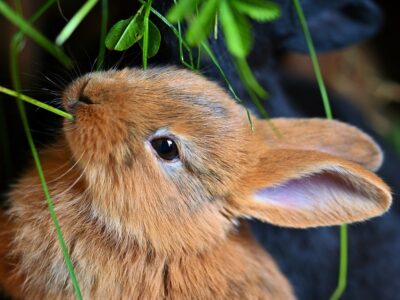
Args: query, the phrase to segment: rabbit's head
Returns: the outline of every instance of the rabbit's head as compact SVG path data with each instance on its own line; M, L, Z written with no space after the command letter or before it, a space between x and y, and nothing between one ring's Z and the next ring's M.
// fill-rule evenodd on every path
M122 237L131 238L141 246L152 246L155 250L171 253L182 251L200 251L222 241L240 217L255 217L274 224L295 227L330 225L362 220L381 214L390 207L391 199L389 188L375 175L360 165L373 169L378 167L381 161L381 151L370 138L355 128L338 122L315 119L307 120L280 119L263 122L252 117L255 128L252 132L245 110L237 104L217 85L192 72L170 68L159 68L146 71L132 69L91 73L76 80L64 91L63 104L76 118L72 121L65 121L64 130L71 153L84 175L82 191L90 201L93 214L107 229Z

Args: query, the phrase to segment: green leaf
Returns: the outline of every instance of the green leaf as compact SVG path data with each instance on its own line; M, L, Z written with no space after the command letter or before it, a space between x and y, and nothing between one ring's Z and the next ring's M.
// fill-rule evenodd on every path
M167 13L167 18L170 22L175 23L182 20L185 16L186 17L194 11L199 0L180 0L177 4L172 7Z
M87 15L93 8L98 1L99 0L88 0L78 11L71 19L62 30L57 37L55 41L57 45L61 45L65 43L65 42L72 34L79 25Z
M253 19L260 22L276 20L280 15L281 11L279 6L275 3L269 1L261 0L231 0L233 7L239 12L247 15Z
M17 26L24 33L31 38L38 44L45 49L52 55L58 59L63 64L68 67L72 65L72 61L60 48L55 45L50 41L30 24L9 7L4 1L0 1L0 14L4 15L8 20Z
M186 37L187 41L190 45L199 45L206 37L211 30L213 25L215 16L220 0L209 0L202 6L198 16L194 20L188 29L186 33Z
M142 13L143 9L143 5L136 14L130 18L125 20L122 20L113 25L106 37L105 44L108 49L111 50L123 51L129 48L142 38L143 34L143 15Z
M160 47L161 41L161 35L159 30L155 24L151 21L149 19L149 28L148 35L149 33L148 48L148 57L150 58L156 55L157 54ZM142 38L139 42L140 47L143 49L143 40Z
M230 6L228 0L222 0L221 2L219 14L228 49L233 55L240 58L245 58L250 51L252 44L252 36L251 27L248 21L244 16L234 12Z

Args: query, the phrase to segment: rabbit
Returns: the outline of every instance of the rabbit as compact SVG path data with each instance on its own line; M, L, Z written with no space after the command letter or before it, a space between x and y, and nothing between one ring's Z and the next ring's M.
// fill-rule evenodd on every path
M62 102L65 110L74 115L74 120L65 120L62 133L57 142L39 153L43 169L80 287L83 299L296 299L295 292L272 258L255 240L249 231L246 219L253 218L279 226L301 228L356 222L381 215L390 208L392 200L390 189L373 171L381 165L383 156L379 147L370 137L354 127L334 120L316 119L258 119L238 104L218 85L193 72L170 67L146 69L128 69L92 72L76 79L63 92ZM74 299L74 293L35 167L31 165L9 192L8 207L0 217L0 284L3 290L15 299Z

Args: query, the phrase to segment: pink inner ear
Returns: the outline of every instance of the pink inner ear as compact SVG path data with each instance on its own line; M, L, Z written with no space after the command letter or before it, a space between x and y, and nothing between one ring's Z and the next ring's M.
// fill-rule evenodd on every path
M363 197L363 192L358 189L355 185L350 182L348 177L346 181L346 175L339 172L331 171L324 171L308 175L301 178L291 179L277 186L260 189L255 193L255 200L263 203L293 208L303 209L322 208L327 205L329 206L335 202L347 199L350 197L358 198Z

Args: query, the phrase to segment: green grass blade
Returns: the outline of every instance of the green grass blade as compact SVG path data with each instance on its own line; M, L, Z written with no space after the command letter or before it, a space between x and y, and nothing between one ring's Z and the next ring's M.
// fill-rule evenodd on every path
M99 0L88 0L78 11L70 20L62 30L56 38L55 42L59 46L63 45L67 39L68 39L83 20L93 8L98 1Z
M60 48L55 45L38 31L19 15L7 5L4 1L0 0L0 14L1 14L12 23L15 25L23 32L31 38L42 47L46 50L63 64L67 67L72 66L72 61Z
M348 233L347 224L346 226L345 224L340 226L340 262L337 288L335 290L333 294L331 295L330 300L339 300L342 296L346 288L347 284L348 257Z
M147 59L155 56L158 52L160 48L161 44L161 34L159 30L155 24L149 19L148 22L148 38L147 55ZM144 39L140 39L142 40L139 40L139 45L143 51L143 47Z
M49 0L44 4L34 13L32 17L29 18L29 22L32 23L38 20L55 2L56 4L56 0Z
M18 107L21 117L23 124L24 130L26 134L28 141L34 160L39 176L45 196L49 211L53 222L55 227L56 232L65 261L69 274L75 293L77 299L80 300L83 298L82 297L77 279L74 270L72 263L69 257L68 250L64 240L57 216L55 212L54 205L51 197L48 188L44 174L40 161L38 153L34 144L32 136L29 127L29 125L24 107L22 102L18 102Z
M49 0L43 5L34 13L32 17L30 17L28 21L30 24L34 22L40 18L56 1L57 0ZM24 35L23 32L19 31L20 32L15 33L12 39L17 39L22 40Z
M235 61L239 75L240 76L242 81L246 86L246 88L254 94L258 97L264 98L268 97L268 93L267 92L258 82L250 68L245 58L235 58Z
M200 43L197 47L197 58L196 69L199 70L200 70L201 62L201 48L202 50Z
M17 38L11 41L10 50L11 55L10 60L11 75L14 87L17 92L17 104L20 115L28 142L38 173L48 207L55 229L62 253L64 257L66 265L74 290L77 299L82 300L82 297L80 289L68 251L59 223L54 207L54 204L49 191L44 174L40 161L40 159L34 143L24 105L20 96L21 85L19 77L18 48L19 39Z
M26 95L19 93L16 91L0 86L0 92L19 99L39 107L58 115L59 115L70 120L74 120L74 117L70 114L61 110L46 104L38 100L32 98Z
M12 90L8 89L4 87L0 86L0 92L20 99L44 109L61 116L71 120L74 119L72 115L63 111L48 105L40 101ZM29 20L29 23L34 22L44 14L57 0L48 0L43 6L39 8ZM23 36L23 32L16 32L12 38L12 47L17 47L18 43L22 40Z
M183 50L181 51L180 49L180 57L182 64L183 64L187 67L192 70L194 70L193 57L191 50L191 49L183 38L181 34L180 28L180 24L178 21L178 29L173 25L161 14L155 9L152 6L151 11L154 15L155 15L166 25L171 29L174 34L178 39L179 43L187 50L189 56L190 64L189 64L185 62L183 54ZM140 0L138 1L143 4L144 4L144 2Z
M204 50L207 54L211 60L217 68L224 80L227 85L229 90L235 99L238 103L243 104L242 100L238 97L226 75L219 63L213 52L207 43L203 42L202 41L201 45Z
M16 11L19 13L17 14L23 15L22 0L15 0L13 1Z
M193 59L193 54L192 56L191 48L187 45L186 44L185 48L188 52L189 58L190 63L186 63L183 50L184 43L186 43L182 35L181 21L177 21L177 27L178 33L176 33L176 29L174 32L174 26L165 18L160 14L157 11L158 16L163 22L168 25L177 37L179 42L179 51L181 63L188 67L189 69L194 70L195 70ZM174 0L174 4L176 7L177 3L177 0Z
M223 78L228 88L228 89L233 96L236 101L240 104L243 105L246 111L247 116L252 132L254 128L250 113L247 107L245 107L242 100L238 97L226 75L208 44L202 41L201 46L207 54L218 70Z
M293 0L296 11L304 34L312 63L314 71L318 84L323 102L324 107L326 115L329 120L333 118L328 96L319 65L318 60L313 43L305 17L301 6L299 0Z
M105 43L105 39L107 31L108 15L108 0L101 0L101 14L102 12L101 26L100 39L99 52L97 58L96 66L96 70L100 70L103 65L104 65L105 51L106 50Z
M144 19L143 24L144 24L143 43L142 53L143 69L146 70L147 70L148 53L149 33L149 16L151 8L152 2L152 0L148 0L146 4L146 7L144 15Z
M184 57L183 46L182 39L180 38L178 38L179 50L179 55L181 62L184 62L185 61ZM177 23L178 31L177 37L178 36L182 37L181 33L182 31L181 28L181 24L179 20Z
M325 112L328 119L332 119L333 117L326 88L323 79L315 50L305 17L299 0L293 0L294 6L296 10L302 29L304 33L307 45L312 63L314 71L318 84L323 102ZM337 286L330 298L330 300L337 300L341 298L346 288L347 284L348 262L348 230L347 225L344 224L340 226L340 258L338 280Z

